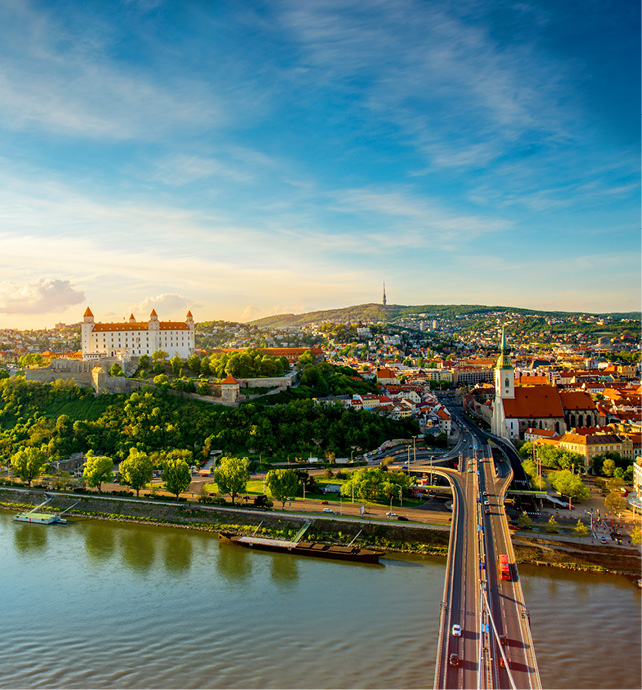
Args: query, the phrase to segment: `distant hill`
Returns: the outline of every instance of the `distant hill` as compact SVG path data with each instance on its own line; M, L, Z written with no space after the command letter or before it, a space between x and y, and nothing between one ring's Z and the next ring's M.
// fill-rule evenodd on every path
M569 316L587 314L587 312L542 311L515 307L475 305L421 305L417 306L389 305L371 303L343 308L317 311L300 314L284 314L265 317L249 322L253 325L266 328L275 327L301 326L313 323L323 322L340 323L364 321L372 321L391 322L407 316L425 314L427 318L452 318L458 315L478 315L482 317L490 313L507 312L539 317L554 316ZM627 313L594 314L598 316L609 316L617 318L640 318L640 312L625 312Z

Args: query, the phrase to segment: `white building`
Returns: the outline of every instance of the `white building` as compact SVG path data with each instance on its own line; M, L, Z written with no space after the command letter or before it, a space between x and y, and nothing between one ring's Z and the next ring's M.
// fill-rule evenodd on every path
M186 322L160 322L156 310L151 311L149 322L137 322L132 313L127 323L95 323L91 310L87 307L81 326L81 342L83 359L96 359L102 357L115 357L121 355L139 356L150 355L157 350L165 350L170 358L177 356L185 359L195 351L194 322L191 311L187 313Z

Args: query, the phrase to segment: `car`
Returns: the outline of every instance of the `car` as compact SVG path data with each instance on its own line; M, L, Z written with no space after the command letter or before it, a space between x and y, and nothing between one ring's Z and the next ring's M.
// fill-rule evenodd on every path
M324 505L328 505L328 501L326 500L324 501L322 501L321 504Z
M490 504L491 503L487 500L485 500L484 503L485 506L489 506Z
M400 516L397 516L397 520L400 521L407 521L410 519L407 517L402 515L398 515Z
M487 515L491 513L490 509L488 506L485 510L485 514L487 514Z
M452 636L456 637L460 637L462 633L461 628L461 626L457 624L452 625Z
M449 660L449 664L454 667L458 667L459 665L459 658L457 654L454 653L450 655Z
M483 494L483 496L488 496L488 492L486 491L484 491Z
M333 509L329 508L325 508L324 507L323 512L326 513L334 514L335 511Z
M500 634L499 637L500 642L502 645L506 645L507 643L507 639L505 634Z
M388 517L397 517L397 514L393 512L387 512L386 515Z
M605 536L602 536L601 538L601 542L602 544L606 544L607 542L607 540Z

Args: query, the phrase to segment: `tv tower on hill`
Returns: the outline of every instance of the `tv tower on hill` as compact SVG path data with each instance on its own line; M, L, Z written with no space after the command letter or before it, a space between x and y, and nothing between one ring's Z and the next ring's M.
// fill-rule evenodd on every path
M383 283L383 296L382 303L385 307L387 304L387 300L385 288L385 280Z

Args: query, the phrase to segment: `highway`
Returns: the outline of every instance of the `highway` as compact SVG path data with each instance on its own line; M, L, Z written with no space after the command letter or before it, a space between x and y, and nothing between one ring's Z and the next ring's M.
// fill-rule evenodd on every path
M461 431L459 469L432 467L435 473L447 477L453 489L453 519L447 568L441 612L440 633L434 688L540 688L541 684L530 631L530 624L517 569L504 507L504 497L513 476L511 464L505 460L494 462L488 436L455 411L455 416ZM510 580L500 578L498 563L500 555L505 555L510 565ZM461 625L462 633L459 637L451 633L454 624Z

